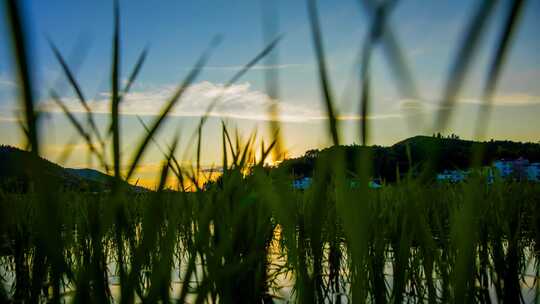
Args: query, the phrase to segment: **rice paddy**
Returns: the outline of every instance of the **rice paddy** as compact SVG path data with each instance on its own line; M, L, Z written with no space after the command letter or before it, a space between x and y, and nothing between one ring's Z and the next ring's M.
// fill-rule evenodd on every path
M163 153L163 167L156 191L138 193L127 188L120 181L129 179L137 169L143 155L175 105L217 47L219 39L213 39L161 112L146 128L138 147L127 156L120 152L121 133L118 106L134 81L145 59L146 51L141 54L124 88L119 83L119 7L115 6L115 29L111 70L111 98L110 131L101 135L89 109L87 115L88 124L83 124L63 106L64 113L105 171L112 171L116 181L110 190L96 193L61 190L52 186L39 170L32 170L34 184L27 193L0 192L0 302L13 303L170 303L467 303L540 303L540 184L497 179L491 184L480 174L472 174L466 182L455 184L437 184L426 178L438 156L427 161L423 174L396 174L398 180L379 189L369 188L370 156L366 149L356 156L358 187L348 187L345 157L337 149L318 158L313 174L312 186L304 191L292 187L294 177L282 167L271 168L265 165L266 157L282 154L278 120L270 119L275 137L269 145L255 146L255 135L244 141L222 124L222 173L212 182L202 184L200 161L202 131L208 115L202 117L191 142L198 147L193 171L188 171L176 158L179 140L175 137ZM22 123L30 152L38 156L40 144L37 120L40 113L33 96L22 17L16 0L5 1L19 83L21 107L26 111ZM402 88L415 92L411 77L395 46L384 33L385 13L391 6L364 1L373 9L372 33L363 48L361 116L368 117L370 101L369 55L377 42L386 45ZM437 123L444 128L483 26L483 20L493 8L492 1L481 1L478 14L467 29L464 42L449 79L444 101L449 111L442 111ZM341 144L340 129L327 73L316 2L307 0L321 91L328 116L328 135L334 145ZM512 11L502 32L487 83L496 81L518 14ZM236 82L255 64L268 56L281 43L279 37L273 39L227 82L226 87ZM370 130L367 118L359 121L362 146L368 145ZM471 167L477 167L484 153L478 148L471 157ZM170 176L178 183L180 191L166 190L165 183ZM129 173L122 175L120 165L126 156L130 159ZM75 90L79 87L66 65L61 65ZM51 95L61 107L63 101L52 91ZM488 85L485 92L488 100L494 88ZM195 191L185 191L187 184L195 186ZM479 133L487 116L479 120ZM270 88L276 79L269 73ZM56 53L61 64L63 55Z
M1 257L4 294L17 301L72 300L76 302L141 301L238 302L289 301L306 303L325 302L463 302L531 302L538 299L538 249L540 214L538 203L540 188L536 185L511 184L483 185L457 185L424 187L411 181L379 189L340 189L330 186L300 192L258 168L246 178L234 169L224 177L222 186L204 192L133 194L123 196L70 193L56 193L45 221L39 197L26 194L6 194L2 196L2 232L12 245Z

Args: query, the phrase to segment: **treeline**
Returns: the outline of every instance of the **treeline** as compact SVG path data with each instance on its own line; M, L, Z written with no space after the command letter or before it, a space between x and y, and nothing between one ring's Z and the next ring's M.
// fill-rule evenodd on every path
M436 133L432 136L416 136L397 143L389 147L377 146L369 146L367 149L372 159L371 166L372 176L390 182L396 181L398 175L402 176L408 173L415 175L420 173L431 159L434 173L449 169L466 169L470 167L473 149L481 148L483 151L482 166L488 166L498 159L515 159L522 157L532 162L540 162L540 144L492 140L484 142L478 142L460 139L458 135L444 136ZM349 145L326 148L321 150L308 150L303 157L286 160L279 166L288 170L290 174L297 177L304 176L311 176L320 155L324 153L330 153L340 150L345 156L346 165L348 174L354 176L358 169L356 162L362 147L358 145Z

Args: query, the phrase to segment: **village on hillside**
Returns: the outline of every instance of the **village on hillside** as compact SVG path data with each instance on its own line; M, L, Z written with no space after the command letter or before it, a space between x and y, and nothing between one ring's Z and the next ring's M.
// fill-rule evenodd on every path
M494 161L492 166L487 166L482 168L482 172L487 178L488 183L492 183L496 179L500 179L506 181L521 181L536 182L540 181L540 162L531 162L527 159L521 157L514 160L509 160L503 159ZM436 181L439 183L457 183L465 181L471 173L471 170L463 170L458 169L454 170L446 170L436 175ZM292 185L294 189L301 190L309 189L312 183L312 177L306 176L294 179ZM379 179L373 179L368 183L369 188L376 189L381 188L383 184ZM349 182L351 188L355 188L359 186L358 181L352 178Z
M532 163L527 159L521 157L514 160L507 160L503 159L494 161L492 166L483 167L482 172L487 178L488 183L492 183L495 179L499 178L506 181L521 181L538 182L540 179L540 163L536 162ZM438 182L445 182L456 183L464 181L470 174L472 170L446 170L438 174L436 178Z

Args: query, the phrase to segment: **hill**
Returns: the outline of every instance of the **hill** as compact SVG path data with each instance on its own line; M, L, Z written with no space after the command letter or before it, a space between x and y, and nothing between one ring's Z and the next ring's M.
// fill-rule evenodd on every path
M27 192L37 171L41 178L45 178L53 185L66 190L99 192L110 190L113 182L113 177L96 170L90 169L77 169L65 168L43 158L37 157L29 152L10 146L0 146L0 185L3 190L18 192ZM123 182L125 186L134 191L147 191L145 188L139 187Z
M372 146L366 147L372 156L372 176L391 182L396 180L396 167L402 175L411 170L413 174L420 172L430 158L434 155L438 156L433 165L436 173L447 169L465 169L470 167L473 145L476 144L484 149L483 165L491 165L496 159L515 159L523 157L533 162L540 162L540 144L493 140L484 142L478 142L460 139L454 135L450 137L444 137L438 136L415 136L399 142L391 146ZM356 158L363 147L356 145L332 147L320 150L311 150L306 152L304 156L297 158L286 160L280 165L294 175L299 176L311 176L317 160L322 153L329 153L338 149L345 153L347 170L352 173L356 172L355 163ZM410 163L408 158L407 148L410 152Z

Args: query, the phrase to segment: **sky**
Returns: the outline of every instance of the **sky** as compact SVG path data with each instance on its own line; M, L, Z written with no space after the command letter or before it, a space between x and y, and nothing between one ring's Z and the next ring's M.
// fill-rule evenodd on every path
M194 144L190 139L201 116L215 97L222 96L203 131L201 162L205 168L219 167L221 163L221 120L232 130L236 129L244 141L255 131L258 142L271 140L268 109L272 102L265 84L265 72L276 72L279 79L278 107L283 144L288 157L301 156L306 150L325 147L331 144L324 105L321 94L306 4L303 0L276 0L271 3L253 0L164 0L160 1L120 0L121 54L121 80L125 82L142 50L148 47L148 56L137 80L121 106L122 163L126 168L145 132L137 117L150 124L215 36L220 35L222 39L199 76L191 85L156 137L156 141L164 148L171 143L176 133L180 135L179 157L188 165L194 162ZM103 133L109 124L110 78L113 25L113 2L109 0L81 1L53 0L26 0L21 2L29 35L32 71L39 103L46 113L40 123L43 155L52 161L62 161L63 166L99 168L96 161L89 158L85 144L48 95L51 88L57 90L68 107L82 122L84 109L79 105L47 41L51 40L65 57L96 115L96 120ZM420 96L413 99L398 90L393 72L380 45L375 46L371 73L373 87L369 118L370 144L389 145L414 135L432 133L443 89L467 25L479 1L464 0L446 1L401 0L391 12L389 23L412 75ZM540 0L528 0L526 4L497 88L493 108L485 138L540 142L540 37L537 32L540 27ZM371 20L359 0L317 1L330 82L339 118L342 144L359 143L359 66L357 59ZM494 46L510 1L501 0L488 24L486 34L476 55L445 134L455 133L464 138L473 139L483 86ZM0 49L0 143L22 147L25 140L18 127L19 103L4 9L1 5ZM263 32L263 22L269 15L277 26L276 33L284 35L275 51L276 61L261 61L225 91L224 84L269 43ZM156 145L151 145L136 175L143 184L151 187L156 181L163 156ZM68 146L72 152L67 159L62 156ZM271 14L268 7L276 9Z

